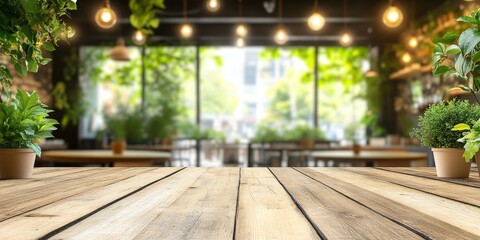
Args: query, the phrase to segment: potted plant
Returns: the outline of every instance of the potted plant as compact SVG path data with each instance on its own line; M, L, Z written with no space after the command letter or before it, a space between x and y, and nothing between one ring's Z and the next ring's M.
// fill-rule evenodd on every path
M36 155L41 156L41 150L37 142L44 138L49 138L53 137L51 132L56 129L55 125L59 123L55 120L47 117L51 110L47 110L40 100L36 91L31 94L18 89L16 96L0 103L0 179L27 178L31 177Z
M114 154L123 154L124 151L127 145L126 140L126 118L125 116L120 114L115 114L117 115L110 116L106 116L105 121L106 119L106 127L107 131L111 134L113 134L113 139L115 139L111 142L110 146Z
M467 101L459 101L455 99L449 102L440 102L429 106L426 110L423 116L419 117L418 127L412 130L411 136L418 138L421 144L432 149L434 155L437 177L461 178L465 178L469 176L471 162L463 160L462 155L464 154L463 143L456 141L462 137L462 133L457 131L450 131L456 124L464 122L471 122L480 118L480 106L476 105L472 105Z
M480 149L480 119L472 123L471 128L469 124L462 123L455 125L452 131L465 131L462 138L458 139L458 141L464 143L464 147L465 151L464 152L463 157L465 161L470 162L475 156L476 160L477 166L479 165L479 155L478 153ZM479 174L480 177L480 171Z
M0 55L7 57L17 73L23 78L30 72L37 72L40 65L46 65L51 59L43 57L42 50L54 51L58 40L74 36L74 31L71 27L67 27L63 19L67 15L67 10L76 10L76 0L43 1L37 0L24 1L16 0L0 1ZM29 94L19 89L15 97L11 95L10 88L13 77L7 65L0 64L0 104L1 108L0 119L0 147L2 151L0 155L0 178L26 178L31 176L31 172L36 154L40 156L41 150L36 142L41 138L52 137L51 133L55 128L56 121L47 117L49 112L40 101L36 92Z

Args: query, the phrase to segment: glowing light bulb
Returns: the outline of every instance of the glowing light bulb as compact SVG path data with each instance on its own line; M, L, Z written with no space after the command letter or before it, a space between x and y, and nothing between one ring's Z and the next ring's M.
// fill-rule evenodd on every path
M147 36L146 38L146 36L142 31L138 30L133 33L132 38L133 42L137 45L143 45L146 41Z
M399 8L398 8L393 4L391 4L385 11L383 14L383 19L382 17L383 22L387 27L394 28L398 26L402 23L403 19L403 14Z
M281 45L285 44L288 40L288 34L281 26L276 32L274 36L274 40L277 44Z
M190 38L193 34L193 29L191 25L187 23L185 23L181 26L180 30L181 36L184 38Z
M411 37L408 42L408 45L412 48L416 48L418 45L418 41L416 37Z
M95 16L95 20L98 26L102 28L107 29L111 28L115 25L117 21L117 17L115 13L109 6L108 2L106 2L106 4L99 10L97 12Z
M243 38L239 37L240 38L237 38L236 42L236 46L239 47L244 47L245 45L245 40Z
M340 38L340 44L343 46L347 46L351 45L351 44L353 40L349 33L346 32L342 34Z
M403 63L407 63L411 62L412 59L410 54L407 52L406 52L402 55L401 59Z
M219 10L221 5L220 0L207 0L207 4L206 5L207 9L211 12L215 12Z
M308 27L314 31L318 31L324 27L325 23L325 19L322 15L317 12L314 12L308 19Z
M76 32L71 26L68 26L67 29L66 33L68 38L73 38L75 36Z
M245 37L248 33L248 30L244 24L239 24L236 28L236 32L237 36L241 37Z

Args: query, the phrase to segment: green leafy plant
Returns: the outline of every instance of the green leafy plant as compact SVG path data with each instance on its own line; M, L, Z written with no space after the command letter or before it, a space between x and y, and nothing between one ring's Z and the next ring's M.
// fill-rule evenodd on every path
M458 138L458 142L464 143L464 147L465 151L463 155L464 158L466 162L469 162L475 155L480 149L480 120L479 120L472 122L472 126L471 128L469 124L462 123L455 125L452 129L452 131L459 131L463 132L463 137L459 139ZM477 161L478 163L478 158Z
M463 143L456 141L462 137L462 132L450 131L453 127L459 123L462 123L475 121L480 118L480 106L476 105L472 105L467 101L459 101L455 99L448 102L440 102L429 106L425 112L424 115L419 117L418 127L413 129L410 135L413 137L418 138L423 146L433 148L461 148Z
M132 13L129 19L132 26L139 30L146 35L153 34L153 29L157 29L160 23L160 18L155 16L160 12L160 9L165 9L164 0L129 0L129 7Z
M253 140L253 142L260 143L276 141L278 141L282 139L280 134L277 129L277 128L270 126L266 125L262 125L258 127L254 137Z
M123 115L119 114L115 114L115 115L105 117L106 128L107 132L108 132L114 135L115 140L119 141L123 141L126 140L126 117Z
M48 118L50 112L52 111L45 108L46 106L42 104L36 91L31 94L21 90L18 90L16 96L9 99L9 101L0 102L0 148L11 148L15 149L30 148L39 156L41 155L41 150L37 142L44 138L51 138L54 136L50 133L56 129L55 125L59 123L56 120Z
M284 135L284 139L287 140L319 140L326 139L326 135L321 129L313 127L311 127L307 125L298 125L292 129L285 132Z
M469 16L463 16L457 19L457 22L460 22L468 24L472 24L475 26L465 29L460 35L454 32L447 32L443 37L434 39L434 44L432 60L433 73L436 75L451 74L458 78L462 79L467 82L466 84L459 84L456 88L472 93L478 103L480 102L476 94L480 93L480 49L478 46L480 42L480 8L472 12ZM467 80L471 77L474 83L469 86Z
M22 77L26 76L27 72L37 72L39 65L46 65L51 59L42 57L42 49L49 51L54 51L58 40L65 39L73 34L74 30L67 26L63 20L64 16L68 16L67 10L76 10L76 0L2 0L0 3L0 46L2 55L10 56L10 62L14 65L15 69ZM2 87L2 93L7 95L11 94L9 88L13 78L6 65L0 65L0 83Z

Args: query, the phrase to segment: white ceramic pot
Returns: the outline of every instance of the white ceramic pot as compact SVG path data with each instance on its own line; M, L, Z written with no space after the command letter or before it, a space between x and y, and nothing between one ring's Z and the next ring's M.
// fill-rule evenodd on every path
M471 161L467 162L463 159L464 148L432 148L433 153L435 162L437 175L438 177L453 178L468 178L470 173Z
M0 179L18 179L29 178L31 177L35 161L36 155L31 149L0 149Z

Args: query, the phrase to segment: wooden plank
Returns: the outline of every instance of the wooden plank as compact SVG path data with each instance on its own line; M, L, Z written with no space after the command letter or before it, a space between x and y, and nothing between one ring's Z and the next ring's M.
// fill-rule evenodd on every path
M450 182L440 181L419 177L397 173L384 171L370 168L346 168L343 170L349 171L369 177L386 181L406 187L414 189L464 203L480 207L480 198L479 196L480 192L478 188L456 184Z
M410 175L427 178L442 181L454 183L468 186L480 188L480 182L479 178L478 173L472 172L471 170L470 177L471 178L463 179L440 178L436 176L436 173L434 168L378 168L386 171L393 172Z
M441 221L431 216L422 213L416 210L389 199L373 191L366 190L358 187L354 184L343 181L342 178L337 178L331 177L323 173L323 169L313 169L299 168L298 170L304 173L318 181L329 186L337 191L388 218L403 225L412 230L417 232L426 238L441 239L476 239L476 235L451 225L447 222ZM380 170L376 170L369 168L345 168L337 171L361 170L365 170L366 173L371 172L381 172Z
M480 237L480 208L473 206L464 204L448 199L394 184L381 180L376 179L340 169L324 168L326 169L312 169L328 176L353 185L360 189L357 191L369 191L375 193L388 199L390 202L385 202L382 204L389 204L395 202L404 206L412 209L436 219L447 223L456 228L458 228ZM447 229L448 233L451 229Z
M271 168L273 173L299 205L319 230L326 238L339 239L421 239L420 236L398 224L391 221L324 185L316 181L293 169L279 168Z
M237 217L235 239L320 239L315 230L297 207L288 194L279 183L267 168L243 168L241 172L241 180L239 194L239 204Z
M126 168L111 169L105 168L99 168L94 170L72 174L68 176L64 175L51 179L42 179L38 182L34 182L21 185L16 188L10 188L0 192L1 197L0 202L0 222L20 214L74 195L102 186L137 175L137 174L153 170L155 168L136 168L132 169Z
M69 239L75 237L82 239L232 239L234 226L239 179L239 168L213 168L209 169L201 168L189 168L178 173L108 207L83 221L52 237L52 239Z
M32 178L26 179L21 179L1 180L0 183L0 192L10 186L17 186L22 185L28 182L35 182L40 180L41 179L45 179L59 176L64 175L68 175L74 173L93 170L92 169L94 168L87 168L84 167L80 168L57 168L59 169L53 168L35 168L32 175Z
M235 217L236 211L240 173L239 168L210 168L174 202L169 206L148 225L135 239L232 239L234 234Z
M149 185L157 182L169 175L179 170L178 168L162 168L140 173L138 168L134 168L138 173L136 176L117 181L110 184L95 188L81 194L59 200L54 204L50 204L36 209L5 221L0 222L0 231L2 234L2 239L18 239L19 233L21 233L23 239L36 239L41 238L64 227L81 220L109 205L136 192ZM123 226L120 230L123 230L127 227Z

